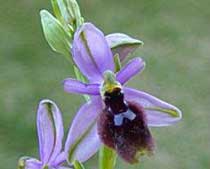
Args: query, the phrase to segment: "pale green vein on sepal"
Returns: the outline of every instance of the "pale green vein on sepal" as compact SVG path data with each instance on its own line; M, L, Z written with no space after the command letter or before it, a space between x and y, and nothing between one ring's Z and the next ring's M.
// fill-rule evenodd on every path
M87 38L84 31L82 33L81 31L80 37L88 54L89 57L92 62L92 63L96 70L98 70L99 73L100 71L99 65L97 65L97 63L92 53L90 47L89 49L89 45L87 39Z
M85 168L82 163L78 162L80 161L75 160L73 163L74 169L85 169Z
M115 151L115 150L112 149L104 145L102 145L99 152L99 169L114 169L116 164L117 155Z
M71 56L70 51L72 39L71 35L65 31L65 30L59 21L51 14L46 10L41 10L40 13L42 26L45 37L48 43L53 50L64 55L65 56L70 58L67 59L71 59L70 56Z
M51 123L51 125L49 126L51 126L53 131L53 135L56 136L56 120L55 122L53 115L54 117L53 113L54 115L53 110L54 112L53 108L53 104L49 102L45 103L44 105L47 111L47 115ZM57 141L55 136L53 143L53 149L52 149L50 154L52 154L55 148L56 141Z
M140 42L136 42L130 43L132 42L125 43L127 42L123 43L119 43L115 45L114 44L111 48L112 50L120 47L128 47L129 49L129 47L134 49L137 48L138 48L138 47L143 45L143 43L141 40Z
M112 40L110 44L110 46L112 49L115 48L126 45L133 45L140 46L144 44L143 41L136 39L133 38L125 34L121 33L114 33L111 35L116 35L118 38Z
M173 117L180 117L180 115L178 111L171 109L165 109L157 107L147 107L143 109L147 110L158 111L169 114L170 115Z

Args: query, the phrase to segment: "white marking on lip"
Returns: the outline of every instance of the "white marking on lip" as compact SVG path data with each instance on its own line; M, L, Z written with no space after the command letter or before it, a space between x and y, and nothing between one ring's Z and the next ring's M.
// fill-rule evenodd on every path
M136 114L129 110L127 111L126 112L115 115L114 116L114 122L116 126L121 126L123 122L124 118L126 118L130 120L131 121L135 119L136 115Z

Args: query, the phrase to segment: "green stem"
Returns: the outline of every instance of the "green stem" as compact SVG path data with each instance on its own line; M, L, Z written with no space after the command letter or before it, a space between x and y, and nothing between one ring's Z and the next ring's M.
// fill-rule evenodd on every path
M72 65L73 65L74 74L75 74L77 80L78 80L85 83L86 81L85 77L83 75L74 63L74 62L70 53L65 55L64 55L68 62ZM91 100L89 99L91 98L87 95L83 95L84 99L87 101Z
M85 169L85 168L82 164L81 162L80 164L80 162L76 160L76 161L73 162L74 169Z
M100 150L99 153L99 169L114 169L115 167L117 156L116 152L112 149L104 145L103 145Z
M75 65L73 66L75 75L77 80L78 80L85 83L86 81L85 77L84 77L77 67ZM87 101L91 100L89 99L91 98L87 95L83 95L84 99Z

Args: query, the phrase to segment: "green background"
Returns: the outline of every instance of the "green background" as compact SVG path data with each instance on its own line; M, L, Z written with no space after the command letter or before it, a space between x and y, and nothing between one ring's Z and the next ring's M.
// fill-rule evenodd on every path
M210 153L209 125L210 95L210 19L210 0L184 0L180 1L166 0L108 0L104 1L98 0L80 0L79 3L81 7L82 13L86 20L94 23L107 34L113 32L123 32L143 40L145 44L143 48L139 48L132 56L140 56L144 58L147 64L146 68L142 74L137 76L128 85L146 91L177 106L183 111L183 120L175 126L151 129L156 142L156 154L151 157L144 157L140 163L132 166L127 164L119 159L116 169L209 169ZM5 1L1 0L0 11L0 169L11 169L16 168L16 164L19 157L25 155L38 157L35 119L37 105L40 99L49 98L57 102L63 113L66 130L67 130L73 116L84 101L82 97L64 93L61 82L64 78L73 76L71 65L59 54L52 52L44 38L40 23L39 10L43 8L51 10L50 1L36 0L11 0ZM97 169L97 161L93 159L86 164L88 169Z

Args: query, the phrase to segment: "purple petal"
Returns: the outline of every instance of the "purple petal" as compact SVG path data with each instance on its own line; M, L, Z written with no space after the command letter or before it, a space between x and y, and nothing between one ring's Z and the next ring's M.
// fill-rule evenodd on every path
M99 84L86 84L74 79L68 78L69 79L65 79L63 83L64 85L64 90L69 93L83 94L94 95L100 95L100 91L99 86L100 88Z
M82 26L75 34L72 49L73 58L76 64L82 73L92 82L100 82L103 78L103 72L107 70L114 70L114 63L111 51L105 38L103 33L91 23L86 23L82 25Z
M50 163L55 160L55 159L60 152L62 147L62 141L64 133L63 127L63 123L61 113L59 109L55 103L49 100L42 100L39 105L37 113L37 126L39 141L39 148L41 161L45 164Z
M126 100L140 104L144 109L145 110L148 124L148 126L152 126L156 127L167 126L173 124L177 122L182 118L182 114L180 110L174 106L159 99L147 93L133 89L129 88L124 88L124 91Z
M59 166L66 161L66 158L67 156L65 152L61 152L52 163L53 166Z
M134 58L119 71L116 76L117 80L122 84L126 83L127 81L138 73L142 71L143 71L143 70L145 66L145 62L140 58Z
M20 157L18 164L18 168L31 169L42 169L42 163L36 159L28 157L22 157L21 159Z
M75 151L73 156L75 156L72 158L76 159L81 162L85 162L86 161L96 153L99 149L101 145L101 142L99 136L98 137L97 127L98 126L94 125L87 135L85 137L78 146L78 147Z
M96 97L82 106L76 115L73 121L69 131L65 145L65 151L68 155L68 159L70 163L73 160L78 160L82 162L87 160L89 158L97 151L99 143L99 140L95 130L95 126L96 120L99 114L102 110L102 104L101 99L100 97Z
M113 55L115 55L117 53L119 54L121 62L122 61L127 57L125 56L127 56L131 53L138 47L141 45L143 45L143 42L139 40L133 38L125 34L121 33L114 33L106 36L106 39L109 45L109 46L112 50Z

